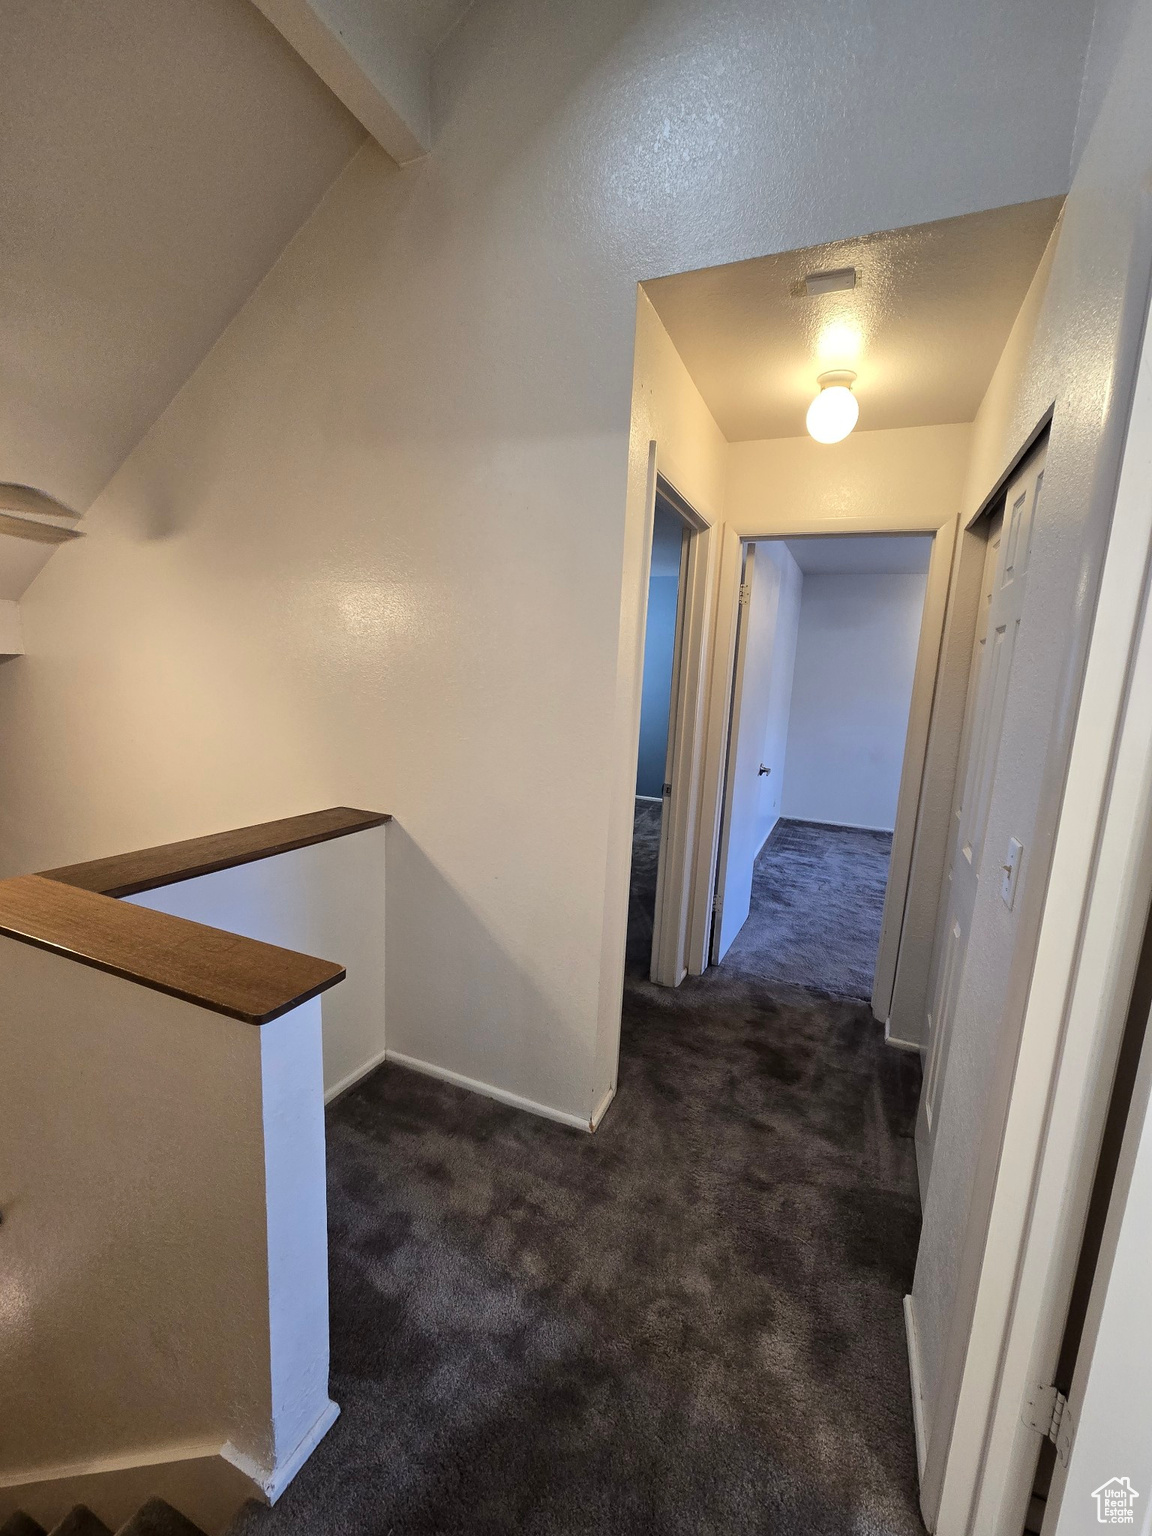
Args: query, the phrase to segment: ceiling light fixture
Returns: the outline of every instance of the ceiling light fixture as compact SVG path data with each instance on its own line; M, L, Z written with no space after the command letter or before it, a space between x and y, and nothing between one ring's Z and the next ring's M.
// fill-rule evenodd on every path
M857 376L852 370L834 370L820 374L817 381L821 389L809 406L806 418L807 431L817 442L831 444L844 440L851 432L858 421L859 407L851 387Z

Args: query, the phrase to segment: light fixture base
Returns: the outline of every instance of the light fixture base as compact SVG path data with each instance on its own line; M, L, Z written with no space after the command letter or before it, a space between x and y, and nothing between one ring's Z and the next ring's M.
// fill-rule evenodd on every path
M821 389L840 386L850 389L856 380L857 374L850 369L826 371L818 375L817 382Z

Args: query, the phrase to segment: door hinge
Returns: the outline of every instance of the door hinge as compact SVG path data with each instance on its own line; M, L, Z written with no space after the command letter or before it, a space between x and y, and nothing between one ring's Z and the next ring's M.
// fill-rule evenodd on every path
M1024 1424L1050 1440L1055 1445L1061 1465L1067 1466L1070 1455L1074 1432L1074 1424L1066 1396L1053 1385L1043 1387L1034 1387L1027 1398L1021 1416Z
M721 893L716 893L713 898L712 909L714 917L719 918L722 912L723 900Z
M662 784L662 797L667 798L671 796L672 790L672 785L669 781Z
M751 583L745 582L739 586L739 605L742 607L747 605L750 599L751 593Z

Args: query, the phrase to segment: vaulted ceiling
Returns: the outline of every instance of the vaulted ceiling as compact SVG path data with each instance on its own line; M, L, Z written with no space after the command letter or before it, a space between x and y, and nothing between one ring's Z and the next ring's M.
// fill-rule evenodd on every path
M433 53L472 6L468 0L4 0L0 19L0 481L33 486L83 513L206 354L369 132L400 163L424 153L430 141L430 77ZM0 531L0 602L18 598L52 552L53 544Z
M363 129L248 0L6 0L0 17L0 479L30 483L83 511L212 345L363 139Z

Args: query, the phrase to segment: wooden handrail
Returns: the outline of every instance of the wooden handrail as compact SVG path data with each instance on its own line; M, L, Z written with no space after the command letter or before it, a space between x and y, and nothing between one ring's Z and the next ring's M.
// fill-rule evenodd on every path
M391 821L390 815L342 807L333 808L40 872L40 877L113 897L124 897L335 838Z
M340 982L346 973L341 965L115 899L381 825L391 817L337 806L323 811L0 881L0 935L4 935L247 1023L262 1025Z

